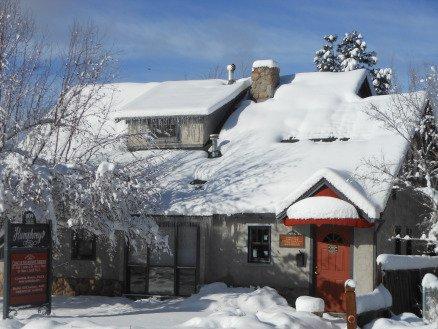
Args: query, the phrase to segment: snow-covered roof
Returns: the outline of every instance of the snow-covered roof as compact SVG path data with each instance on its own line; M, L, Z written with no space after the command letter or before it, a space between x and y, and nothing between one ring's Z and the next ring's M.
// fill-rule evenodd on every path
M303 219L340 219L338 218L347 219L345 218L354 219L360 218L356 209L351 203L350 203L338 198L327 196L318 196L316 197L307 197L295 203L288 208L287 213L288 218Z
M232 100L243 91L250 86L250 79L247 78L238 80L232 84L227 84L226 80L215 79L205 80L195 80L169 81L160 83L140 95L129 103L116 114L116 117L120 119L129 118L169 116L202 115L209 115Z
M364 111L373 104L383 111L391 107L392 96L373 96L363 99L356 94L367 75L365 69L341 73L314 72L296 74L294 79L285 82L277 89L273 98L260 103L245 101L228 119L219 135L219 141L222 157L210 159L204 151L186 150L167 150L141 151L119 155L115 161L124 161L132 156L149 159L159 154L150 164L163 173L163 178L158 180L161 197L157 210L158 214L176 214L199 215L246 213L277 213L289 207L304 188L320 176L326 178L356 206L364 211L372 219L378 218L385 205L391 190L391 183L370 181L365 178L371 169L364 165L365 160L385 158L393 173L398 170L407 148L407 142L369 117ZM207 182L201 185L189 184L195 179L201 179ZM293 137L293 143L280 142ZM333 137L331 142L323 142L326 137ZM182 93L178 98L184 98Z

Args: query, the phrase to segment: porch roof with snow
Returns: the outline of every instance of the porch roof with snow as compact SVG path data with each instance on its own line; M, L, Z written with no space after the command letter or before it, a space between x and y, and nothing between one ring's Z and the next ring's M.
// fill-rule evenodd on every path
M336 176L335 186L347 196L370 219L378 219L385 206L391 190L391 183L387 180L377 183L366 178L372 171L364 164L364 160L381 159L383 153L393 173L398 172L407 148L407 142L372 119L365 112L372 104L384 111L390 110L393 96L374 96L362 98L356 94L367 77L365 69L340 73L320 72L298 73L291 79L282 78L282 82L272 98L260 103L244 100L225 123L219 136L219 146L223 157L210 159L204 151L184 150L163 150L111 153L111 160L121 162L131 157L144 158L146 163L163 172L163 177L156 180L161 197L155 214L201 215L249 213L274 213L279 215L289 207L308 184L322 177L329 181ZM173 102L175 109L185 108L193 100L190 94L181 93ZM144 98L153 105L164 96L158 89L156 100L152 89L136 99L134 104ZM212 93L212 99L204 100L201 104L212 104L217 102L216 94ZM201 185L192 185L193 180L206 181ZM420 101L425 102L424 94L418 94ZM329 172L320 172L321 168L331 168ZM211 84L216 85L218 80L212 80ZM200 113L209 113L204 109ZM156 109L155 113L163 113Z
M250 86L250 79L246 78L235 81L233 84L227 84L226 80L215 79L205 80L194 80L172 81L163 82L158 84L153 88L146 91L120 109L116 114L116 118L121 119L149 117L176 116L208 115L214 112L232 100Z

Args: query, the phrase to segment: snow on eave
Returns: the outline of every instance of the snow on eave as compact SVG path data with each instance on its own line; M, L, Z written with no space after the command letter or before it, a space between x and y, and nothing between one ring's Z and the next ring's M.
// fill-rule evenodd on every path
M116 120L135 118L182 116L206 116L211 114L225 105L233 101L251 85L251 78L243 78L236 81L232 84L227 84L226 80L219 79L199 80L168 81L160 83L157 86L134 99L114 115ZM186 103L183 105L175 105L175 98L180 96L181 101L178 103ZM169 103L163 102L163 98L173 100ZM154 104L154 99L158 97L158 103ZM208 95L211 96L209 101Z
M357 207L364 212L370 221L373 221L379 219L381 211L378 206L374 204L365 196L365 194L353 185L359 185L350 177L344 177L341 173L329 168L324 168L319 170L303 183L303 184L287 197L280 202L276 207L276 211L277 217L283 217L286 213L287 209L294 203L299 200L314 187L323 180L325 180Z

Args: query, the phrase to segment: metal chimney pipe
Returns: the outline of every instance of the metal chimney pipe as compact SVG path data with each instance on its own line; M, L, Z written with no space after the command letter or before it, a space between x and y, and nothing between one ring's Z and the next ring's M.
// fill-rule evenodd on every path
M235 64L230 64L228 65L227 66L228 76L228 80L227 84L233 84L235 82L234 77L234 72L236 67Z
M210 137L210 139L212 143L212 149L209 155L210 158L216 158L222 156L222 155L218 147L218 140L219 134L211 134Z

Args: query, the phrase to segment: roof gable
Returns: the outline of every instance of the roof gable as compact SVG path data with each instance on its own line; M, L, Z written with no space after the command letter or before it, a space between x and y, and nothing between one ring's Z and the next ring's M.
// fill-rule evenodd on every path
M316 195L320 192L323 187L328 187L331 192L335 194L338 198L342 199L356 206L358 209L360 216L371 221L379 218L381 210L368 199L360 185L347 175L329 168L323 168L317 172L301 184L302 185L293 192L281 202L277 205L277 218L284 218L286 215L287 209L294 203L305 198ZM331 197L330 193L324 193Z

